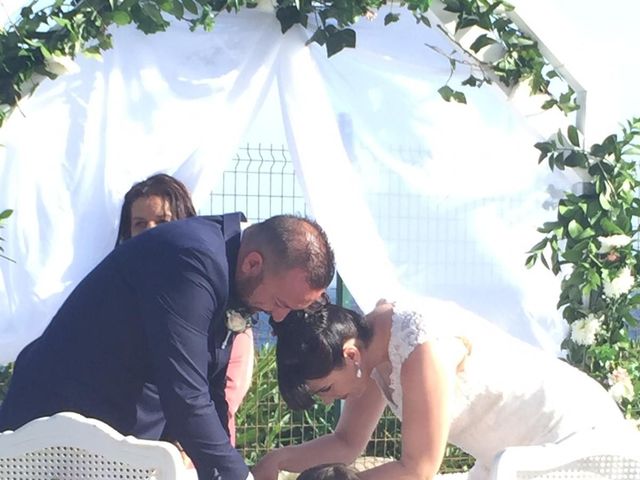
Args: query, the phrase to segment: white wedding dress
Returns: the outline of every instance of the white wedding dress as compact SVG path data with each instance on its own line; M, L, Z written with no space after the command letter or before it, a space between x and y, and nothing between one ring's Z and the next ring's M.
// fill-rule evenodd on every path
M618 425L622 428L626 428L621 412L609 394L589 376L545 352L535 348L508 335L489 323L453 303L423 298L418 307L408 310L398 304L394 309L389 346L391 371L384 375L375 370L373 375L395 415L402 419L402 389L400 378L402 364L416 346L427 341L438 342L445 349L460 349L461 345L468 351L463 368L456 376L449 441L477 459L468 479L487 479L494 456L508 446L535 445L560 441L568 436L595 428L610 430Z

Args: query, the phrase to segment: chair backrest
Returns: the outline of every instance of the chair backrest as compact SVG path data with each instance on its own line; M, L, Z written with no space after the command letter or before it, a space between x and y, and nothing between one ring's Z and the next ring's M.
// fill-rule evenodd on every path
M556 444L549 444L538 446L529 446L509 447L496 456L490 480L640 480L640 433L623 431L610 434L595 431L585 435L576 435Z
M195 477L195 471L190 471L185 468L178 450L170 443L137 439L133 437L125 437L103 422L70 412L65 412L33 420L17 430L0 433L0 479L5 480L180 480Z

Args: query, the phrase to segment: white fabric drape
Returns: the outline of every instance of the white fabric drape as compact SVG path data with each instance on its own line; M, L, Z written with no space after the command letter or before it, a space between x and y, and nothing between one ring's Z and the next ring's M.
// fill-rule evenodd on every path
M524 252L540 239L534 228L550 216L554 192L566 185L552 185L544 167L537 166L535 149L536 134L511 110L503 94L487 87L469 95L469 106L443 103L436 91L448 77L448 61L423 44L451 48L436 30L417 26L405 11L401 23L384 28L381 20L358 23L358 47L328 59L321 47L303 45L309 33L296 26L283 36L272 12L246 9L239 14L221 15L212 33L192 32L178 24L165 33L147 36L129 28L114 31L115 50L106 53L103 61L80 60L82 72L46 82L20 107L0 133L0 207L14 207L16 211L5 230L7 254L18 263L0 262L0 363L14 358L21 347L39 334L78 281L112 248L121 199L131 184L159 171L174 174L190 187L197 203L210 189L259 110L272 81L280 94L280 110L260 113L283 117L287 142L312 212L328 233L335 249L340 273L363 309L368 310L379 297L391 298L399 288L455 300L528 341L556 351L564 330L556 310L557 282L546 270L524 270Z
M81 72L45 82L21 106L22 114L16 111L0 132L0 189L0 205L16 209L5 231L6 254L17 263L2 262L2 283L0 293L0 362L13 358L22 346L39 334L79 280L113 247L122 197L132 184L160 171L175 175L190 187L196 203L204 196L229 159L263 100L274 74L273 66L282 34L271 12L251 11L221 17L214 32L190 32L185 24L174 25L168 32L149 36L128 27L114 31L116 48L105 53L103 62L79 58Z
M322 49L304 47L301 39L288 38L290 49L280 59L279 77L288 142L314 214L327 231L336 249L340 273L363 309L371 309L378 297L392 298L394 288L455 300L521 338L555 352L565 333L556 308L558 283L548 270L524 268L525 252L541 239L535 228L552 217L558 190L570 186L563 177L551 178L544 166L538 166L533 145L539 138L510 107L501 92L488 87L468 93L469 105L444 103L437 92L449 75L449 60L424 45L429 44L449 53L451 46L433 30L418 26L406 13L399 24L382 28L383 11L377 21L358 24L358 47L327 60ZM463 68L452 79L453 86L470 74ZM323 129L300 128L306 118ZM314 96L305 94L312 87Z

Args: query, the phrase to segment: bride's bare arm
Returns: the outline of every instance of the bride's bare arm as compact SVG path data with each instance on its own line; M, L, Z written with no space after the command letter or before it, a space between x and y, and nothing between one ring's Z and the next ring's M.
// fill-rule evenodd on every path
M346 398L338 424L334 433L322 436L299 445L285 447L271 451L260 460L252 472L256 480L276 480L278 471L300 472L305 469L319 464L336 462L350 464L361 454L370 438L385 407L385 402L374 380L370 379L366 389L359 398Z
M465 355L464 346L460 343L460 348L450 349L451 344L444 348L439 342L427 342L416 347L404 363L401 372L401 380L403 396L402 447L401 459L360 473L359 477L364 480L379 480L392 478L396 480L423 480L433 478L438 471L443 458L449 431L449 406L457 370Z

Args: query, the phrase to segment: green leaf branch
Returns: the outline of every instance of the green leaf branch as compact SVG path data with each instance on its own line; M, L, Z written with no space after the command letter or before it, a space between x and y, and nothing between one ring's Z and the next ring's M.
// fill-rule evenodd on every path
M192 30L197 28L212 29L219 12L255 7L255 0L57 0L46 7L34 0L22 9L17 19L0 30L0 128L25 95L29 95L43 78L54 78L74 68L72 60L79 54L97 57L112 46L111 27L132 24L145 33L150 34L165 31L171 18L188 22ZM475 64L477 68L461 83L461 87L478 87L496 80L508 88L527 81L533 94L544 93L548 98L542 108L556 107L567 113L578 109L573 90L567 84L565 93L555 96L551 93L550 82L560 77L544 58L536 42L523 33L507 15L514 8L504 0L401 0L397 2L381 0L277 0L275 12L283 33L296 24L308 27L310 15L315 19L316 28L307 41L324 46L329 57L356 45L356 32L352 27L361 17L372 19L382 6L389 5L392 9L384 18L384 25L392 25L400 19L400 14L392 10L395 5L406 7L418 24L432 27L427 12L436 4L456 17L455 33L474 27L481 31L465 50L474 61L458 58L454 53L448 54L452 68L461 63ZM439 92L445 100L466 103L465 93L451 87L448 80ZM502 55L490 62L479 60L479 53L495 44L502 46ZM458 44L455 35L445 32Z
M539 260L555 274L562 276L560 296L558 306L570 327L570 334L561 345L567 353L567 360L599 380L611 393L629 418L637 418L640 413L640 345L638 325L640 311L639 270L640 260L639 237L640 208L638 171L640 118L634 118L623 125L621 134L613 134L588 149L582 147L579 132L572 126L548 141L536 144L540 162L546 161L551 169L576 169L586 180L578 185L577 192L567 192L559 202L556 220L544 224L539 230L545 237L529 251L526 264L531 267Z
M543 94L548 99L541 105L542 109L558 108L566 114L579 109L574 91L551 66L542 54L536 41L522 31L508 15L515 8L506 1L470 0L443 0L445 12L449 12L457 15L453 34L445 29L441 30L473 60L477 67L471 71L469 77L460 85L478 87L496 80L508 90L524 82L528 84L532 95ZM474 27L480 32L467 48L463 47L455 35ZM501 53L498 59L482 60L482 52L494 45L499 46ZM554 81L559 82L564 92L558 95L554 94L551 86ZM451 53L450 57L456 64L465 63L469 64L467 60ZM455 65L451 63L453 71Z

